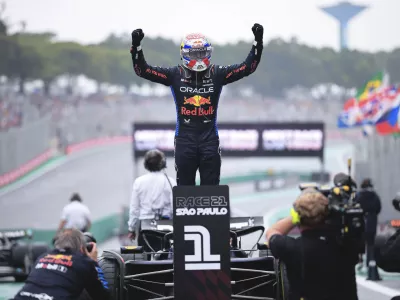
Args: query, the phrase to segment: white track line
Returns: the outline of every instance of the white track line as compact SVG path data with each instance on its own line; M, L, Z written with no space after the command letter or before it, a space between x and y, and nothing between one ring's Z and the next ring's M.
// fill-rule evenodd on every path
M375 292L385 295L389 297L399 296L400 294L400 290L393 289L372 281L370 281L365 278L357 276L356 278L357 282L357 284Z

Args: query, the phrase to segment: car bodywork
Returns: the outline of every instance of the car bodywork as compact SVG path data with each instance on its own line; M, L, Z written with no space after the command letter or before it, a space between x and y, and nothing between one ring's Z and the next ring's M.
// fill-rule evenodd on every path
M14 277L17 282L25 281L31 269L31 268L38 256L47 251L50 248L44 243L32 242L33 235L32 231L28 229L29 230L16 230L0 231L0 277Z
M141 224L142 229L140 234L160 237L162 250L146 253L152 255L151 261L142 257L145 248L141 246L122 246L119 251L105 250L99 262L101 268L111 270L110 265L113 265L113 274L105 274L114 284L114 300L139 299L137 300L154 299L161 300L174 299L174 274L173 251L173 229L171 220L146 220ZM256 299L261 300L284 299L281 281L279 262L272 257L264 244L259 242L264 232L263 217L239 217L231 219L231 280L232 292L231 299ZM242 249L242 238L252 234L256 234L256 241L250 249ZM239 256L234 253L239 252Z

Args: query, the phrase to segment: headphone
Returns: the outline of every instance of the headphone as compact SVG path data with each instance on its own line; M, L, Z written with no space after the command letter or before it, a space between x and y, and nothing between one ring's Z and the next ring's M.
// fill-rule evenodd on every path
M144 159L144 166L147 170L152 171L156 171L152 168L156 167L158 171L163 169L167 167L165 154L159 150L158 149L154 149L146 152Z

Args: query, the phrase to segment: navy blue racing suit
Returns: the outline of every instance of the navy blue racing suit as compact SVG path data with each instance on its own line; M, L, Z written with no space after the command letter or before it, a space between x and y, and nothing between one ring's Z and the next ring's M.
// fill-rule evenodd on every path
M104 274L97 263L86 255L82 253L73 252L66 250L60 250L56 249L39 257L35 263L23 287L12 300L34 300L38 299L49 300L75 300L79 299L84 291L94 300L108 300L110 296L108 284L104 278Z
M217 114L219 99L223 86L237 81L253 73L256 69L260 62L263 48L262 42L254 42L250 52L244 62L240 64L225 66L211 65L207 70L200 72L191 71L181 65L170 67L155 67L147 64L141 46L131 48L133 67L137 75L145 79L170 87L175 101L177 117L175 137L175 167L177 174L177 185L195 185L196 173L199 169L201 185L219 185L220 180L221 154L217 123Z

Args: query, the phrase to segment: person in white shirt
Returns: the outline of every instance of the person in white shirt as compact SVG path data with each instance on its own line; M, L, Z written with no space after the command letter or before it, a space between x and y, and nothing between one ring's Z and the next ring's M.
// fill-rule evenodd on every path
M89 230L91 226L91 219L90 212L87 206L83 204L80 195L75 192L70 199L70 203L63 208L62 212L61 219L58 229L58 231L65 229L69 229L74 228L79 230L85 232Z
M136 179L133 184L132 193L130 204L129 219L128 223L129 229L129 238L133 240L136 238L136 230L140 230L140 220L149 219L154 219L158 217L164 219L172 218L172 188L177 185L176 181L167 175L164 171L166 167L166 158L164 153L156 149L147 152L144 157L144 168L149 171L149 173L141 176Z

